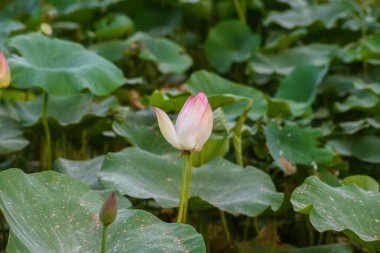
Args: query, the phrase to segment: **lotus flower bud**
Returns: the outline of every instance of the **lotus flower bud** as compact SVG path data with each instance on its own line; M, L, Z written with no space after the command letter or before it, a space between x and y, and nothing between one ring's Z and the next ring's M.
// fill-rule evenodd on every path
M11 79L9 67L4 55L3 54L0 50L0 88L4 88L9 86Z
M161 132L164 137L171 145L180 150L187 151L201 151L201 150L211 134L213 126L213 116L210 104L208 103L207 96L201 91L198 95L189 97L178 115L176 122L175 127L165 112L158 108L155 108L159 126Z
M109 224L113 223L117 215L117 203L116 196L115 192L112 192L109 196L104 202L100 212L99 217L100 221L102 222L104 226L108 226Z

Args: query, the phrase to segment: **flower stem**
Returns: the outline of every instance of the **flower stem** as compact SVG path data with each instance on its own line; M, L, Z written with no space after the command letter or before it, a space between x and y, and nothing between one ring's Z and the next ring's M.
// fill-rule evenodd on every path
M46 165L46 169L51 170L52 164L51 142L51 136L49 126L48 124L47 113L48 94L46 93L45 92L44 96L42 120L44 131L45 131L46 143L47 146L46 151L47 160Z
M101 253L105 253L106 251L106 243L107 227L109 227L104 225L103 227L102 234L102 240Z
M232 243L231 238L230 232L229 231L227 222L224 211L220 210L220 214L223 227L224 233L225 231L226 238L228 243L230 244Z
M277 233L276 228L277 230L277 224L275 218L272 222L272 238L270 250L270 253L274 253L275 251L276 246L277 242Z
M312 226L310 222L307 217L308 216L304 216L305 218L305 222L307 227L309 238L309 244L311 247L314 243L314 231Z
M186 223L187 217L188 204L190 189L190 185L191 181L192 171L193 157L191 151L188 156L188 166L186 184L185 200L184 207L184 212L182 222L185 223Z
M257 216L253 218L255 231L257 235L257 238L260 239L261 237L260 230L258 222L258 218Z
M246 23L246 5L245 0L234 0L235 7L239 18L241 22Z
M233 133L233 144L235 152L235 156L236 162L239 166L244 167L243 161L242 148L242 132L244 124L247 118L247 116L252 106L253 102L253 100L249 100L249 101L245 108L243 112L240 116L234 128Z
M243 240L244 241L248 240L247 239L249 226L250 226L250 217L247 217L244 225Z
M179 213L178 211L177 223L181 223L183 215L184 208L184 204L186 180L187 165L188 159L189 154L186 153L184 156L184 166L182 172L181 187L180 196Z

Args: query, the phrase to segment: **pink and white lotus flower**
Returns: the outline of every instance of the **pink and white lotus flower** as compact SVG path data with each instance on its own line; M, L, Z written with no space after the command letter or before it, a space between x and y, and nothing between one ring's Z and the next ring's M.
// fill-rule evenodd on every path
M11 79L9 67L5 57L3 53L0 50L0 88L4 88L9 86Z
M157 116L159 127L164 138L174 147L180 150L192 152L193 151L199 152L201 150L211 134L213 126L213 115L211 107L204 92L200 92L195 96L190 96L182 108L177 118L175 126L173 124L166 113L162 110L155 107L155 111Z

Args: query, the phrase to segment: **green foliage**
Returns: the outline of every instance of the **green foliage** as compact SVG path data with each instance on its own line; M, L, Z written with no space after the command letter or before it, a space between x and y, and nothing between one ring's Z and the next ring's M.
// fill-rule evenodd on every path
M223 210L236 215L241 214L252 216L256 216L266 210L269 206L274 210L278 210L283 199L282 193L277 193L271 180L266 174L255 168L249 167L244 169L223 159L219 158L201 167L194 169L192 182L190 196L199 197L205 201ZM176 207L179 203L179 199L181 176L181 161L172 156L161 156L150 153L137 148L130 148L118 153L112 154L108 154L105 159L101 173L99 174L101 182L108 188L116 189L123 194L142 199L153 198L163 207ZM239 187L232 187L235 185L239 185Z
M304 26L308 26L318 21L322 22L326 27L326 28L331 29L338 20L343 18L352 17L357 7L354 1L348 0L338 0L334 1L329 2L331 3L318 5L316 4L306 4L284 12L272 12L265 21L265 24L276 23L281 26L285 28L290 29L297 27Z
M378 151L380 147L380 138L376 136L372 135L362 135L358 136L351 136L338 138L330 140L328 143L330 146L341 154L345 156L352 156L357 158L363 161L372 163L376 163L380 162L380 156Z
M237 62L242 62L250 58L251 54L259 47L260 41L260 37L257 35L252 33L247 25L237 20L227 20L229 21L224 21L218 24L209 31L207 39L205 43L205 52L210 63L218 72L225 73L228 71L232 63ZM226 31L230 31L227 34Z
M115 97L111 96L97 104L92 101L93 96L90 94L78 94L80 95L68 96L49 96L48 105L47 116L54 119L62 126L80 123L84 118L92 116L93 117L106 117L111 107L117 105ZM17 102L16 106L16 110L20 118L21 125L30 126L34 125L42 118L43 96L40 96L29 102ZM65 107L65 111L61 109Z
M251 99L253 100L255 104L247 115L252 119L256 119L266 113L267 101L264 94L254 88L245 86L241 84L232 82L219 76L216 74L205 71L200 71L192 74L188 82L188 90L193 94L199 93L197 92L202 91L211 96L216 95L226 95L231 94L242 97L246 98L246 101L243 101L229 105L223 107L226 114L232 115L235 117L239 115L243 112L248 100Z
M304 129L297 126L286 125L285 127L277 126L275 122L271 122L265 129L265 134L270 153L279 167L283 169L286 174L293 174L295 169L295 164L300 164L312 166L316 169L318 164L327 164L331 162L333 157L332 152L329 150L317 147L318 143L317 138L322 136L320 129L314 129L308 128Z
M137 33L127 40L127 44L133 47L137 47L139 50L139 57L144 60L152 61L158 65L158 69L163 73L181 73L187 70L192 64L192 59L183 51L185 50L175 43L167 39L163 38L155 38L143 33Z
M96 175L100 170L105 156L100 156L90 160L80 161L73 161L61 158L54 161L54 170L61 173L68 175L84 183L93 189L98 190L103 189Z
M331 187L321 181L316 177L308 177L304 183L293 192L291 199L295 211L310 215L310 221L317 230L321 232L331 230L338 231L342 231L347 235L362 244L371 249L375 249L380 247L380 214L378 211L380 200L380 192L365 191L355 185L350 184L342 187Z
M370 177L365 175L354 175L344 178L342 181L343 184L356 184L363 189L369 191L373 191L378 192L379 190L379 184L377 181Z
M160 133L156 131L151 128L143 126L139 126L125 123L124 124L116 122L114 122L112 127L115 133L123 137L133 146L135 146L153 153L159 154L163 154L176 152L176 150L168 143L166 141Z
M10 65L11 85L0 91L0 172L0 206L6 218L0 217L0 251L19 252L98 252L101 237L95 221L104 198L116 190L119 204L119 219L110 226L107 252L207 252L214 253L365 252L379 246L379 220L380 108L380 6L377 0L85 0L8 0L0 2L0 49ZM202 91L206 94L214 116L212 133L201 151L192 154L194 165L187 220L200 234L190 227L160 222L177 220L183 153L173 148L160 133L154 107L163 109L174 123L186 100ZM6 66L0 62L0 80ZM41 171L53 168L57 173Z
M32 175L27 175L17 169L10 169L0 174L0 206L11 227L11 233L6 252L86 252L96 252L100 250L101 226L98 215L103 202L102 198L85 185L67 176L54 172L45 172ZM194 229L187 225L170 224L164 223L146 211L125 209L118 212L117 219L108 229L108 252L130 252L137 248L145 252L156 252L163 249L169 249L176 253L185 250L196 252L206 252L201 237Z
M14 37L11 41L11 46L17 50L21 55L10 59L10 63L12 70L12 85L17 88L25 89L37 87L52 95L71 95L80 93L83 89L87 89L96 95L107 95L125 82L121 72L116 66L93 53L86 50L81 46L75 43L58 39L51 39L38 34L30 34Z
M117 14L115 15L111 15L106 17L102 19L97 23L96 28L95 36L98 38L103 39L107 39L118 38L124 36L125 34L129 34L132 33L133 29L133 22L128 16L121 14Z
M297 47L284 50L279 53L265 52L259 52L254 55L250 63L250 67L254 72L267 75L276 73L283 75L289 74L293 70L296 65L304 64L308 64L318 66L324 66L328 65L332 57L333 53L337 48L335 45L313 44L310 45Z
M27 146L29 142L23 137L22 132L18 123L18 122L11 118L0 116L0 154L2 155L10 153L21 150Z

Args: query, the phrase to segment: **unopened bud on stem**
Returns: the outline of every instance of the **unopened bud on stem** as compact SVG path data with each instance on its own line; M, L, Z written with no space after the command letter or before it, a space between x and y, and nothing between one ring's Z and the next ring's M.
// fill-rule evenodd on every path
M102 222L104 226L108 226L109 224L113 223L117 215L117 203L116 196L115 192L112 192L104 202L104 203L101 209L99 216L100 221Z

